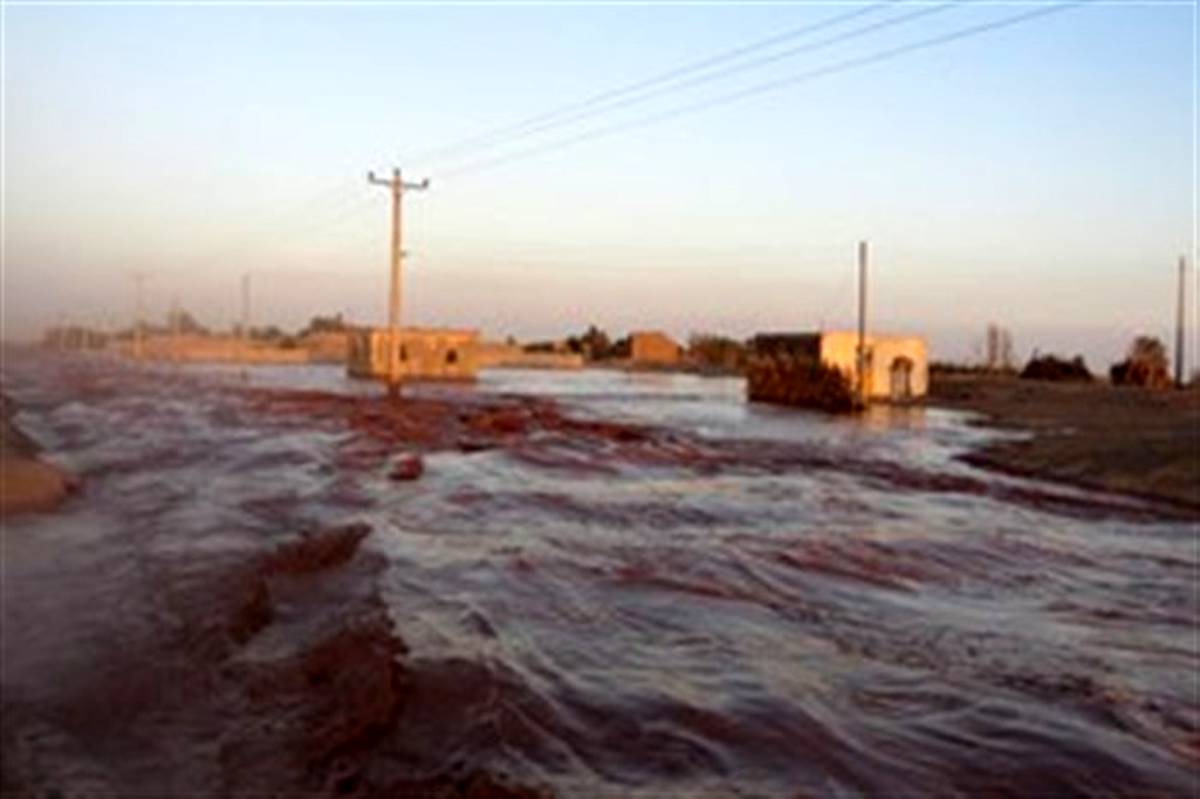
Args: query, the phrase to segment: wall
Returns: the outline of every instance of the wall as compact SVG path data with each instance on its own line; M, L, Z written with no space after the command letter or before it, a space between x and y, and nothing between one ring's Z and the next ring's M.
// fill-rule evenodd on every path
M145 337L142 343L142 356L148 360L213 363L300 364L309 362L309 352L299 348L285 348L257 342L247 342L231 336L180 336L158 335ZM136 353L133 340L120 342L119 351L125 355L132 356Z
M867 394L871 399L888 399L891 395L891 368L897 358L906 357L913 363L910 381L912 399L924 397L928 388L928 365L927 352L924 340L918 337L902 336L867 335L864 340L868 355ZM824 332L821 337L821 359L824 363L841 369L851 380L855 379L858 338L855 331Z

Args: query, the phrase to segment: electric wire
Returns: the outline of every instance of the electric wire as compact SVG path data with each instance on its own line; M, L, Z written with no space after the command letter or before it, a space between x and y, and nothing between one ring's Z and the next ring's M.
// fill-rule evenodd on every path
M477 173L616 134L666 121L837 74L884 62L908 54L1010 27L1083 5L1079 0L1042 7L988 22L969 26L914 42L851 58L803 72L758 84L739 90L608 126L597 128L566 138L488 159L472 162L443 173L443 177L458 177Z
M863 26L823 39L732 65L723 69L705 73L642 93L624 97L532 126L514 135L481 145L477 150L493 149L501 144L526 138L597 116L641 104L654 99L749 71L759 69L799 55L815 52L889 28L905 24L966 5L959 0L953 0L937 5L922 7L914 11Z
M438 159L482 146L492 146L532 126L541 125L564 115L573 114L597 105L731 61L753 52L832 27L859 17L873 13L903 0L886 0L881 2L840 14L704 58L647 78L573 102L491 130L415 154L409 159L422 162Z

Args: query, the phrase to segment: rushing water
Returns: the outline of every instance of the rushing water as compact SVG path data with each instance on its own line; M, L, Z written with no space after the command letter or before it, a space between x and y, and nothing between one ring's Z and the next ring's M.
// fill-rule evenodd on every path
M368 575L406 649L407 697L393 727L374 738L358 767L406 769L424 776L478 768L564 795L1194 795L1200 755L1197 529L1140 503L981 472L954 458L990 436L949 411L882 409L856 421L747 405L740 380L607 372L489 372L473 387L422 387L414 394L456 406L522 395L552 399L569 418L623 422L649 432L654 457L632 457L630 446L537 428L513 446L430 448L419 481L390 481L386 462L348 465L347 454L366 434L335 419L265 411L254 399L297 388L384 402L373 387L348 381L334 368L257 368L245 382L229 369L138 371L92 361L42 364L16 358L5 367L4 388L24 408L16 421L84 480L84 490L59 513L5 522L2 673L7 759L20 757L24 784L105 785L119 793L234 791L245 784L225 747L232 721L189 665L195 650L177 641L204 618L206 567L241 561L300 532L360 520L373 530L362 546L383 557L383 569ZM242 660L285 645L278 623L248 641Z

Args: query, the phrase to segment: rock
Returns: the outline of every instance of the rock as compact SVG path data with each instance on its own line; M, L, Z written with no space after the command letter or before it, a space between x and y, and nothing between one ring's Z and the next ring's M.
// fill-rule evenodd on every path
M79 481L51 464L32 458L0 455L3 462L0 466L0 512L4 515L32 512L48 512L58 507L71 492L78 490Z
M360 542L370 533L371 527L362 523L352 523L329 528L305 535L295 541L282 545L265 557L261 571L267 575L280 574L303 574L315 572L341 565L349 560L357 550Z
M405 453L394 460L389 475L390 479L408 481L418 479L423 473L423 461L420 455L413 453Z

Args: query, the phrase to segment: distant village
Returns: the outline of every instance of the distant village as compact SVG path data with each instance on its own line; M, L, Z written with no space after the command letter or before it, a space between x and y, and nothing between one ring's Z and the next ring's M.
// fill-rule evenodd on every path
M474 329L404 327L394 343L387 328L354 325L340 315L314 316L303 329L290 333L273 326L209 330L184 309L172 309L162 325L143 323L111 334L71 324L47 329L42 346L56 350L108 352L146 361L190 363L269 364L343 363L351 376L382 380L395 373L405 380L471 380L486 368L579 369L588 367L746 376L748 399L770 403L814 407L837 412L855 410L874 400L900 404L921 400L929 390L930 373L955 374L974 372L1053 381L1090 381L1095 378L1080 356L1070 358L1036 353L1020 369L1015 361L1010 332L998 326L988 325L983 356L973 364L929 363L925 340L914 336L888 336L849 331L762 333L745 340L713 333L695 333L682 343L660 330L637 330L615 337L593 324L578 333L555 339L520 342L513 338L486 340ZM1160 388L1185 384L1181 372L1172 379L1165 347L1160 340L1142 335L1131 344L1126 359L1112 366L1107 377L1112 384Z

